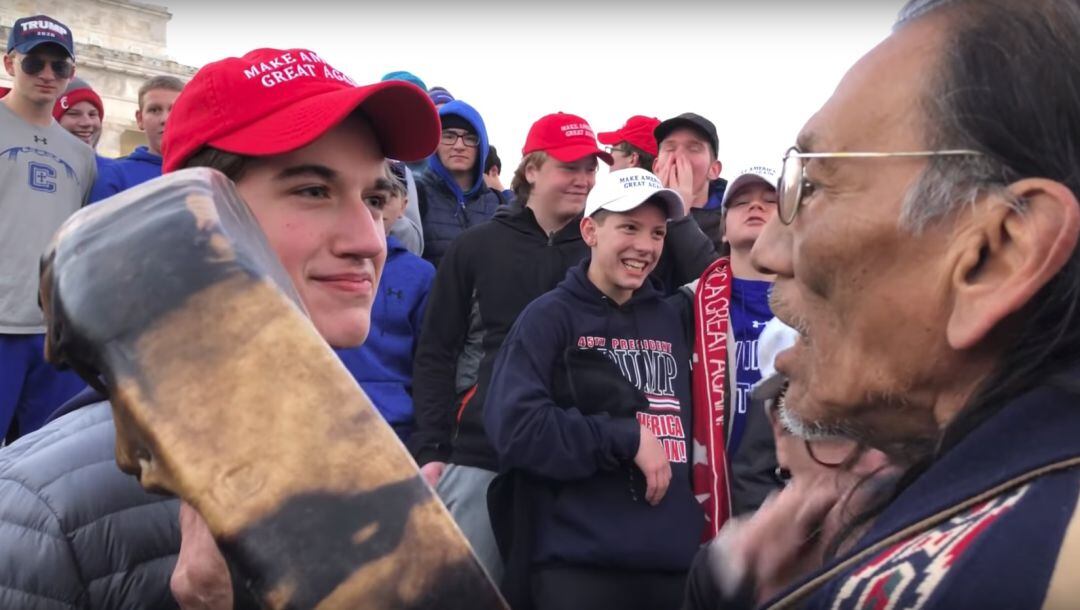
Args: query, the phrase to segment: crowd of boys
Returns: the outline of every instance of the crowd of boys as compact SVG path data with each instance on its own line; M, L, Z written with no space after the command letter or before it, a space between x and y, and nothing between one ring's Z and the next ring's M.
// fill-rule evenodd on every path
M91 85L76 77L76 44L67 26L43 14L15 21L3 61L13 85L0 100L0 439L0 607L153 607L222 608L253 605L191 507L143 491L111 461L114 436L108 402L72 373L44 362L44 320L37 303L38 259L59 225L75 211L184 166L210 165L258 198L261 177L204 154L209 150L255 166L302 157L330 164L337 154L356 162L327 184L306 184L288 197L320 198L364 211L362 227L336 224L286 236L262 222L279 257L293 242L341 232L349 251L307 243L317 255L374 266L378 277L348 333L324 321L344 317L300 288L316 326L407 448L514 609L751 607L771 600L844 608L915 600L945 609L977 598L1017 608L1072 599L1080 560L1076 412L1074 352L1075 252L1080 226L1075 168L1039 164L1053 151L1073 163L1078 157L1076 109L1044 113L1066 127L1008 123L1021 112L1000 115L999 133L967 117L1000 111L989 96L922 115L921 91L999 71L1020 79L1023 68L977 63L993 52L977 42L1014 16L1019 24L995 33L1023 37L1025 25L1046 49L1075 48L1054 20L1080 25L1076 0L1022 8L994 2L915 0L905 8L894 34L859 63L782 161L748 165L724 180L715 123L690 111L664 120L635 114L616 130L597 134L585 118L561 111L535 119L508 189L500 181L501 164L480 110L407 72L392 72L370 89L399 97L398 115L357 96L337 123L306 125L293 150L273 149L258 128L280 124L288 107L229 97L229 70L260 62L273 48L206 65L188 83L166 76L151 78L139 89L136 119L148 142L119 160L95 154L106 107ZM954 180L983 215L915 210L922 200L908 196L913 158L928 164L940 184ZM1037 557L994 597L969 583L1019 569L1007 544L1040 525ZM971 55L963 68L927 85L921 62L935 62L950 43ZM212 136L196 108L209 102L245 116L248 123ZM1042 368L1017 381L1005 367L1015 346ZM1080 87L1075 64L1026 86ZM882 74L913 79L903 94L880 97ZM1023 429L1023 455L985 439ZM997 455L1006 465L1001 476L981 473L980 458ZM331 90L357 88L354 82L304 74ZM1015 132L1042 139L1023 151ZM273 95L299 97L285 81ZM942 130L911 138L933 120ZM202 99L212 81L222 99ZM922 186L925 201L943 192ZM988 552L963 555L976 542Z

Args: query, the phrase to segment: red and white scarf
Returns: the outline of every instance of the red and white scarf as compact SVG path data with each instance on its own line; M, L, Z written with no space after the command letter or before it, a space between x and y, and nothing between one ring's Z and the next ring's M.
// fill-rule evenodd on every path
M732 277L729 258L723 256L707 268L699 279L694 296L695 335L692 368L693 406L693 447L692 486L696 497L705 511L707 520L703 540L711 540L727 520L731 513L727 460L725 449L724 425L728 383L728 337L731 330L729 313L730 309Z

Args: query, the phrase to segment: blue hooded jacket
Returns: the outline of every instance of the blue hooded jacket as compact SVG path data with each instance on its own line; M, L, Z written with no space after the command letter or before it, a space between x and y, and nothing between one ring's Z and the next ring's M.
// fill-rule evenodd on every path
M473 184L468 190L463 190L439 158L437 152L429 157L426 170L417 179L417 185L424 236L424 258L437 266L451 241L466 229L481 223L491 218L502 201L501 194L493 191L486 186L483 176L483 169L488 155L489 143L485 125L479 113L464 101L456 100L442 107L439 112L442 119L452 114L468 122L479 137L476 162L473 168Z
M690 352L678 311L648 282L620 307L608 298L587 278L588 259L570 269L558 287L533 301L519 316L498 354L484 408L484 424L499 459L500 471L517 469L550 482L554 493L537 499L532 559L534 565L556 562L617 569L687 571L703 532L704 514L691 489L691 407ZM618 364L623 377L643 393L649 407L632 417L592 411L595 405L577 404L564 379L573 376L567 368L567 349L598 349ZM631 492L627 469L642 475L631 463L638 449L641 425L647 425L666 448L673 472L669 488L659 504L653 507L643 500L643 485L637 497Z
M404 442L414 427L412 391L413 359L421 328L423 316L435 271L431 264L408 251L403 244L389 235L387 241L388 254L372 309L368 338L361 347L335 350L347 368L368 395L378 410Z
M104 199L142 183L162 176L162 157L149 151L146 146L139 146L130 155L117 159L110 164L101 168L91 191L90 203Z

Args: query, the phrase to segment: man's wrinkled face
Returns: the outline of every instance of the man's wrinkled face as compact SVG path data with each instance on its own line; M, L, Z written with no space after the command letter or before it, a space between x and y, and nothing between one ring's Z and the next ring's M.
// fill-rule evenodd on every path
M97 108L90 101L82 101L67 109L61 116L59 120L60 125L77 137L92 147L96 147L102 131L102 120Z
M898 227L901 205L907 191L926 164L925 158L807 160L803 205L790 227L773 218L761 233L752 253L754 265L777 274L771 301L774 314L801 332L799 342L776 358L776 369L790 377L791 415L803 421L811 432L844 430L873 442L888 443L936 434L931 412L937 389L956 367L944 335L951 279L947 257L948 221L943 221L915 235ZM923 150L921 99L934 72L942 38L938 22L924 19L900 29L855 65L823 108L804 126L797 143L803 152Z

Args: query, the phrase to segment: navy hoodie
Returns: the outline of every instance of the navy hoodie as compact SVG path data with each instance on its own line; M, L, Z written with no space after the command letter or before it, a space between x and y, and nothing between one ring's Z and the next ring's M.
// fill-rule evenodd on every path
M498 354L484 410L484 424L498 456L501 470L520 469L550 481L557 487L549 501L537 507L533 564L558 563L637 570L687 571L698 546L705 518L691 490L691 409L690 354L677 310L662 299L661 293L647 283L621 307L604 295L586 276L588 260L570 269L564 282L529 305L520 315ZM651 407L634 418L597 413L586 415L575 405L560 380L567 374L564 353L569 348L600 349L619 364L624 376L644 393ZM637 453L641 421L665 444L672 469L671 485L656 507L631 494L626 467Z
M483 172L488 153L489 143L485 125L479 113L464 101L456 100L442 107L439 112L441 118L452 115L462 118L470 124L480 139L477 149L477 158L473 170L473 182L469 189L463 190L448 169L444 167L436 152L427 161L427 170L417 178L419 204L424 233L424 258L437 266L450 243L464 230L490 219L498 208L502 200L501 195L487 187L484 181Z
M92 188L90 199L91 203L101 200L162 175L162 157L149 151L146 146L139 146L128 156L116 159L106 167L102 167Z

